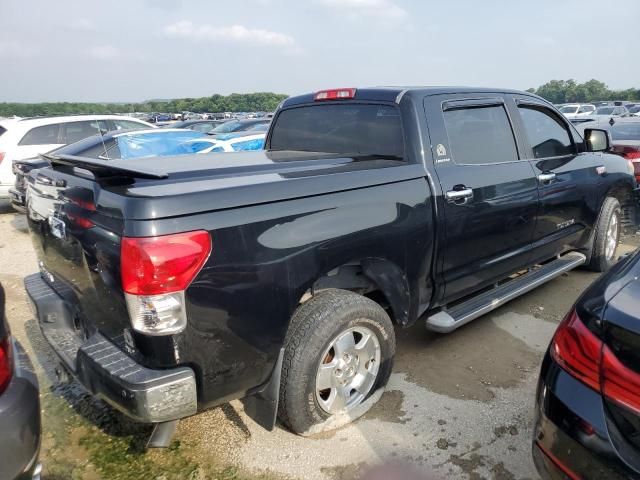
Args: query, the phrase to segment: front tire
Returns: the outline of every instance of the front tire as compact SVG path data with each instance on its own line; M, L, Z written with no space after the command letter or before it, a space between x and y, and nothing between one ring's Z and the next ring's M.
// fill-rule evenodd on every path
M336 428L351 422L366 412L375 402L375 397L387 383L391 373L395 349L395 336L391 320L383 308L368 298L345 290L330 289L321 292L300 306L294 314L285 342L285 351L280 389L279 408L279 419L295 433L305 436Z
M616 250L619 242L621 230L622 211L619 201L615 198L611 197L607 197L603 203L600 215L595 230L595 234L590 262L588 268L593 271L600 272L605 272L615 264L616 260Z

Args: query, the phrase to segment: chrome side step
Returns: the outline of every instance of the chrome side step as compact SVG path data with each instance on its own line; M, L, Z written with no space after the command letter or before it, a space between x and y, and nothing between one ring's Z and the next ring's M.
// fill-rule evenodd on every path
M487 313L553 279L585 263L586 259L585 255L577 252L571 252L553 261L489 290L452 307L434 314L427 318L426 325L427 329L441 333L448 333Z

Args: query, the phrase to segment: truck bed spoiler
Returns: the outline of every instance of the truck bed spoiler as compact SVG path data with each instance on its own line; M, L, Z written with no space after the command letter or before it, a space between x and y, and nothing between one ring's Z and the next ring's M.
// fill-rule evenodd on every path
M50 162L53 168L57 166L68 167L75 167L89 170L96 178L123 177L154 179L164 179L169 177L168 173L155 170L152 168L140 168L139 166L131 167L127 165L127 161L119 160L99 160L91 158L64 154L57 155L53 154L42 154L41 157Z

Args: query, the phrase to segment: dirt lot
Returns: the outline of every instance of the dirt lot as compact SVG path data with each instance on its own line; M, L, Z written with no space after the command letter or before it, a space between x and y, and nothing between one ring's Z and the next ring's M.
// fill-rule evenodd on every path
M54 386L55 357L42 338L25 300L22 277L37 270L24 216L12 213L8 205L0 203L0 279L8 296L7 316L14 334L32 355L41 384L43 419L42 459L45 479L194 479L357 479L366 468L384 462L407 463L429 474L429 478L512 479L537 478L530 456L533 400L539 362L557 324L582 290L597 277L590 272L574 271L447 336L428 333L421 323L408 330L398 330L398 358L387 392L371 412L351 426L311 439L299 438L280 428L269 434L246 417L238 401L181 422L173 445L167 450L143 452L149 429L131 422L99 401L91 399L77 386ZM619 253L632 250L638 243L636 237L627 238Z

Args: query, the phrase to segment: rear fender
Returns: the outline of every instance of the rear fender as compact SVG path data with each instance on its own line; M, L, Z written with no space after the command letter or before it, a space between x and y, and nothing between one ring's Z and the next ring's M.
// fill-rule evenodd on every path
M409 284L406 274L395 264L387 260L376 258L363 259L361 263L364 275L376 284L385 296L390 305L396 321L400 325L405 326L409 323L410 317L410 297L411 299Z

